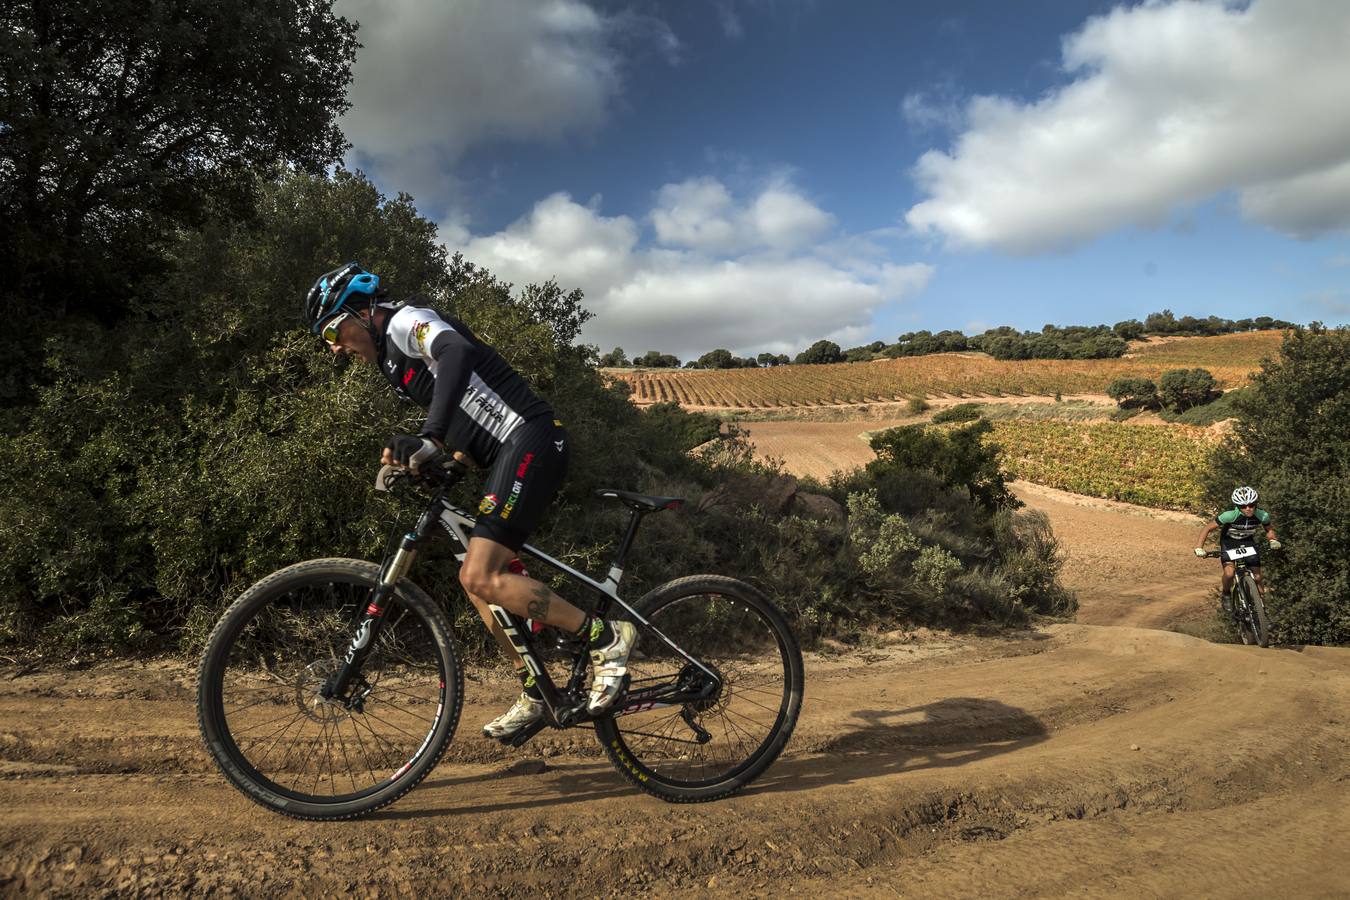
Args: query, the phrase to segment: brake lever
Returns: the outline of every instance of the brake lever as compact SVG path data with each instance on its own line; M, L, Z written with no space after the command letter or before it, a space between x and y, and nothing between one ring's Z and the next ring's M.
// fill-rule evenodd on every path
M404 468L386 464L381 466L375 480L375 490L379 492L391 492L396 484L402 479L407 477L410 473Z

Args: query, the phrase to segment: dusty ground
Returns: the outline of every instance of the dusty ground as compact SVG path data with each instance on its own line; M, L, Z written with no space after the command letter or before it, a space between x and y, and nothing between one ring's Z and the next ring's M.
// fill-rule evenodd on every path
M9 895L170 894L307 895L350 891L362 895L739 895L916 896L1332 897L1350 895L1350 650L1307 648L1259 650L1118 623L1162 625L1203 608L1209 567L1184 559L1197 522L1027 487L1023 498L1048 513L1072 553L1068 578L1082 592L1083 620L1107 625L1055 625L1005 639L898 633L866 649L807 657L807 695L801 722L786 755L752 788L730 800L688 807L668 805L630 789L600 756L587 731L553 733L511 753L477 738L477 728L509 702L510 684L496 672L475 675L457 738L440 767L411 795L365 822L318 825L282 819L250 803L213 770L196 733L191 670L177 663L122 664L83 671L0 669L0 893ZM1151 574L1123 593L1122 578Z

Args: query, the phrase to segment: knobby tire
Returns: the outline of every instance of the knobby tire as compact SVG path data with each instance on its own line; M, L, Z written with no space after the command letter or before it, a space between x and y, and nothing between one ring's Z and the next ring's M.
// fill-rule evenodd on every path
M361 560L329 558L302 562L280 570L254 584L225 611L208 640L200 663L198 683L198 724L210 754L229 780L252 800L274 812L303 820L351 819L393 803L417 785L436 765L453 735L463 703L463 675L447 615L425 592L407 580L400 581L362 675L375 679L359 712L321 701L316 687L344 655L368 596L378 582L380 566ZM321 743L327 754L327 770L317 758ZM313 787L304 786L314 770Z
M1268 618L1260 591L1252 575L1245 572L1242 578L1242 589L1246 602L1250 620L1250 625L1255 642L1258 646L1265 648L1269 646L1270 638L1270 630Z
M673 580L652 590L635 605L635 611L692 656L714 667L723 679L723 691L713 700L597 719L596 735L619 773L646 792L670 802L700 802L720 799L739 791L764 772L782 752L797 722L802 702L804 678L800 648L782 613L756 588L734 579L718 576L694 576ZM666 646L656 634L639 624L639 643L629 662L630 694L646 683L658 683L690 665ZM683 720L687 714L712 737L701 745L693 728Z

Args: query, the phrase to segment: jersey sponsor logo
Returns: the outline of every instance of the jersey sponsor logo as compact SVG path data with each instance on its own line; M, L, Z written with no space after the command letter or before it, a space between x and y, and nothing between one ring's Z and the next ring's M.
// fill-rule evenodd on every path
M513 484L512 491L502 508L501 517L504 521L509 518L523 488L523 482L517 479Z
M557 451L562 452L564 448L564 440L560 439L553 442Z
M429 321L419 321L411 328L411 334L416 343L418 350L426 354L425 340L431 324Z
M499 423L505 421L505 413L499 408L493 406L490 400L481 394L478 394L473 397L471 402L477 405L484 415Z
M403 385L406 387L415 376L415 369L411 367L406 370L406 371L403 377Z
M496 508L498 504L498 496L495 493L484 495L478 507L479 513L485 515L492 513Z
M477 424L499 442L506 442L523 421L520 415L475 372L470 375L470 383L460 402L460 408Z
M516 477L523 479L534 457L533 453L527 452L524 456L517 468Z

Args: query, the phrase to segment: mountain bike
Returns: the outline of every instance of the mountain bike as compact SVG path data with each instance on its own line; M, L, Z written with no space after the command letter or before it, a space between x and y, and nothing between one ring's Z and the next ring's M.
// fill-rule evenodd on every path
M442 529L455 544L455 559L462 564L475 518L450 500L451 489L467 471L448 458L414 472L384 466L375 486L384 491L416 486L431 495L414 528L392 540L383 563L329 557L293 564L259 580L226 609L206 643L199 670L198 719L208 750L228 780L260 805L283 815L316 820L350 819L391 804L417 785L437 764L454 733L463 704L463 671L447 612L407 576L420 545ZM489 608L541 689L547 717L504 742L518 748L544 728L592 727L608 758L622 776L646 792L672 802L709 801L729 796L753 781L780 755L801 712L804 675L799 645L784 616L763 593L739 579L699 574L661 584L631 605L618 595L624 564L644 516L680 506L683 500L604 488L597 495L618 501L631 511L626 531L605 579L595 580L527 543L520 554L563 576L591 596L593 616L629 619L640 631L623 690L607 711L593 717L587 710L589 645L493 606ZM546 661L568 669L556 684Z
M1255 644L1263 648L1269 647L1270 633L1269 622L1259 587L1249 567L1249 560L1256 555L1255 547L1245 545L1226 549L1209 550L1204 558L1221 558L1234 564L1235 570L1229 597L1229 610L1242 642L1248 645Z

